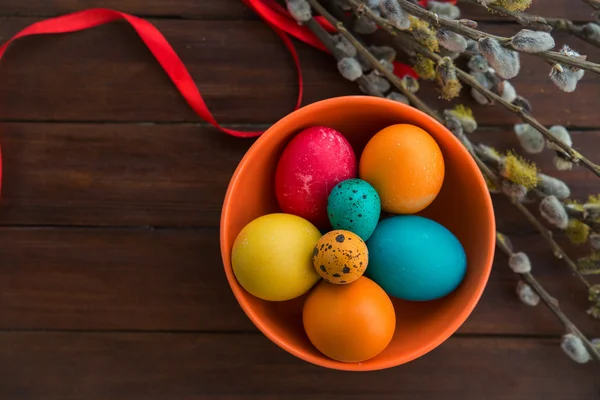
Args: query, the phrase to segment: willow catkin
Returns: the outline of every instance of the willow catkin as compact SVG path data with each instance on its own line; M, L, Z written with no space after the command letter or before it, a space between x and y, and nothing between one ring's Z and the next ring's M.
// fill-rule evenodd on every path
M522 52L535 53L546 51L552 49L555 45L554 39L549 33L540 31L535 31L527 29L523 29L512 37L510 43L514 49Z
M510 79L518 75L520 68L520 61L519 54L515 51L504 48L497 40L489 37L486 37L479 40L478 44L478 48L481 54L485 57L489 64L495 71L498 76L504 79Z

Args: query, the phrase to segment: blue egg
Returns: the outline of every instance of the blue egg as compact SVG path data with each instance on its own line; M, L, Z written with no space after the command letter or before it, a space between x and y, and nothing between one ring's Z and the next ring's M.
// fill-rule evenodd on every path
M348 179L337 184L329 195L327 208L329 219L333 228L351 231L365 241L371 236L376 227L379 220L381 209L381 205L380 198L376 190L366 181L359 179Z
M445 227L430 219L413 215L400 215L380 221L367 243L369 254L369 263L365 274L381 286L390 296L405 300L420 301L434 300L445 296L454 291L464 279L467 263L465 251L458 239Z

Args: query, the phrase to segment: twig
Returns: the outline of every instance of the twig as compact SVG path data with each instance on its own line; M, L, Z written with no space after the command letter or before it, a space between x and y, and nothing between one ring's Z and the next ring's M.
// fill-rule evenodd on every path
M332 54L337 61L340 60L346 56L340 49L336 48L335 44L330 34L313 18L312 18L304 23L304 25L311 30ZM370 83L367 78L363 75L355 81L371 95L377 97L385 97L384 94L374 88Z
M550 32L554 28L561 31L569 33L597 47L600 47L600 40L595 36L589 34L584 25L578 25L567 19L563 18L547 18L522 12L516 12L508 10L501 6L492 4L487 6L480 3L476 0L467 0L471 3L478 5L483 8L494 11L504 16L510 17L523 26L535 30Z
M557 316L570 332L576 335L581 339L592 356L598 361L600 361L600 353L595 347L565 314L561 309L553 297L546 291L538 280L530 273L523 273L525 274L520 274L527 283L534 289L544 302L549 309ZM499 239L498 233L496 242L497 247L505 253L508 258L514 253L505 242Z
M600 39L596 36L590 35L584 26L575 24L571 21L566 19L556 18L546 18L547 23L558 30L566 32L571 34L597 47L600 47Z
M400 79L394 74L383 67L379 61L371 54L369 50L360 43L345 27L342 22L339 21L331 14L316 0L308 0L312 7L327 20L330 24L334 26L339 33L344 36L373 67L383 75L409 100L409 102L438 121L442 122L441 118L437 113L424 103L415 95L407 89Z
M578 270L576 264L553 238L551 232L522 204L511 197L507 196L515 206L541 234L550 245L555 256L564 260L573 272L586 287L588 290L591 285L587 280ZM309 0L313 7L331 23L341 33L350 40L353 45L361 47L370 57L370 61L375 67L379 66L381 70L385 71L379 63L361 43L351 34L345 29L342 23L338 21L321 6L317 0ZM393 30L391 32L397 37L405 39L407 45L411 45L417 51L423 50L423 55L436 61L440 61L441 57L418 44L406 39L408 37L404 32ZM501 186L501 181L495 173L472 151L468 150L484 174L495 184L499 187ZM504 102L518 108L524 114L522 108L506 102L499 96L485 89L468 74L463 71L463 73L466 77L465 83L473 82L473 87L477 86L485 90L484 95L494 96ZM424 111L431 109L415 95L410 93L417 101L410 101L417 107ZM370 10L357 0L348 0L353 7L360 7L365 8L366 15L369 15ZM371 12L375 22L379 24L385 25L376 15ZM459 69L457 68L457 74L460 78L463 74L458 74ZM549 132L549 137L554 138ZM437 120L444 123L442 119Z
M557 138L544 126L520 106L516 105L505 100L500 96L486 88L468 73L459 68L455 68L458 78L468 85L475 89L489 99L498 102L510 111L516 114L524 121L536 128L544 136L546 140L558 146L570 157L572 162L582 164L600 178L600 167L591 161L567 144ZM408 39L408 34L398 29L386 20L375 14L359 0L347 0L355 10L361 12L389 33L397 37L402 40L404 45L412 47L412 49L436 62L442 59L441 56L431 51L424 46L412 40Z
M409 0L397 0L404 10L411 14L424 20L435 26L442 26L448 30L462 35L473 40L478 41L479 39L488 37L498 40L501 45L512 50L516 50L510 44L510 38L489 34L467 26L458 21L442 18L418 5L413 3ZM600 65L595 63L578 58L571 57L561 53L553 51L545 51L532 54L552 64L557 63L583 69L600 75Z

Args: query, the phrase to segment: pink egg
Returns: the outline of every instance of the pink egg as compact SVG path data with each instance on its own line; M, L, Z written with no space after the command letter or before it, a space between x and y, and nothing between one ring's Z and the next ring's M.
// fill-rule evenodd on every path
M276 172L275 185L277 199L283 212L298 215L308 220L318 227L323 228L329 227L329 222L327 214L327 202L328 196L333 187L340 182L357 176L357 161L353 150L347 139L339 132L331 128L320 126L316 126L305 129L295 136L285 149L279 161Z

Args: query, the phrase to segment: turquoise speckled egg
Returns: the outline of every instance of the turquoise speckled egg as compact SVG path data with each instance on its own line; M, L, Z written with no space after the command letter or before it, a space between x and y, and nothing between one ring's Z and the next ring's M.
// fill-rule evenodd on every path
M380 198L376 190L366 181L359 179L348 179L336 185L329 195L327 211L332 227L335 229L347 230L353 232L365 241L369 238L375 229L379 220L381 209L381 205Z
M370 258L366 274L383 288L389 295L400 299L416 301L434 300L445 296L454 291L464 279L467 263L465 251L458 239L445 227L430 219L413 215L400 215L380 221L367 243Z

